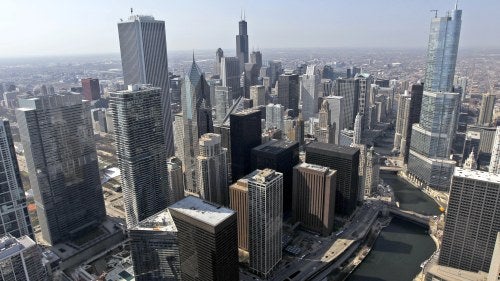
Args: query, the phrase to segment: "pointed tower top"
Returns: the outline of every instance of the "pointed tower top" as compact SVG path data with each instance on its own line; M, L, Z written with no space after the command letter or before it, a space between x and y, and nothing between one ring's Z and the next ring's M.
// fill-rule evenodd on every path
M194 50L193 48L192 57L193 62L194 64L195 60Z
M243 19L245 22L246 19L245 10L243 10ZM457 1L458 1L459 0L457 0Z
M458 8L458 0L456 0L455 6L455 10L459 9Z

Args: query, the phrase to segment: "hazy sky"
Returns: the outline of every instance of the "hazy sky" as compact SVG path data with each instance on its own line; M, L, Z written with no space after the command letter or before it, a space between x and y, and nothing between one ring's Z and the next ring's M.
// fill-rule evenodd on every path
M341 47L407 47L426 48L432 9L438 9L441 16L455 5L453 0L255 0L251 1L237 0L87 0L83 1L69 0L0 0L0 57L113 53L119 53L117 23L120 18L128 18L132 6L135 14L146 14L165 21L168 50L215 49L220 47L233 53L241 8L245 10L249 33L250 48ZM500 0L461 0L458 5L463 11L460 47L500 47Z

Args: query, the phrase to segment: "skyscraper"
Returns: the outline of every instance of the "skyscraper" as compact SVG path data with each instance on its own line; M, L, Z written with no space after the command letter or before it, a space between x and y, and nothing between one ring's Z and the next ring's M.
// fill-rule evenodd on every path
M0 238L0 278L3 280L17 280L40 281L47 281L48 279L43 265L42 264L42 254L36 243L26 235L19 238L16 238L8 234Z
M251 156L251 170L270 168L283 174L283 210L285 213L292 210L292 196L293 174L293 167L299 163L299 144L297 141L277 140L271 140L252 149Z
M486 126L490 126L493 120L493 113L495 105L496 99L496 94L487 93L482 96L482 99L480 111L477 121L478 126L479 125Z
M232 95L232 99L236 99L241 96L241 92L240 77L243 70L240 70L239 62L240 62L238 57L222 57L221 62L221 73L220 75L223 87L228 87Z
M322 104L321 108L319 112L319 122L318 127L315 134L318 141L318 142L329 143L334 143L335 127L330 123L331 117L330 119L331 113L328 101L324 100Z
M249 41L247 31L247 23L244 17L242 17L242 18L239 22L239 33L236 37L236 55L239 60L240 69L240 73L244 71L244 66L249 60Z
M462 11L456 8L445 17L436 17L432 19L427 55L427 61L423 97L419 124L412 125L411 141L408 162L408 173L424 185L440 190L448 190L454 167L455 161L449 159L452 141L456 130L459 111L460 93L452 93L461 24L461 17Z
M198 165L198 186L201 198L214 203L226 206L230 205L229 204L228 178L227 153L227 149L221 146L221 136L213 133L208 133L201 136L199 140L199 156L197 157Z
M238 260L237 222L236 213L232 210L203 200L192 196L189 196L172 205L168 208L176 226L178 231L178 239L180 255L181 271L181 276L182 280L192 281L197 280L210 280L231 281L239 279Z
M450 193L450 197L447 210L445 227L443 233L442 244L438 261L439 265L448 266L464 270L488 272L498 232L500 232L500 175L474 170L461 169L457 167L454 172Z
M302 104L302 112L303 116L307 121L310 117L314 117L318 112L318 101L320 90L321 82L321 78L320 74L319 69L316 65L308 65L307 68L306 73L300 77L300 97Z
M344 106L345 108L344 102L345 98L340 96L328 96L324 98L328 103L330 111L330 123L334 130L334 139L333 144L340 144L340 136L341 132L344 128L345 123Z
M20 107L16 111L16 116L25 153L30 182L32 187L43 239L52 244L77 236L89 227L97 225L104 219L106 215L102 190L100 181L97 155L90 115L90 102L82 102L82 95L67 93L19 100Z
M245 251L249 250L248 244L249 242L249 218L248 211L249 213L248 200L248 175L241 179L240 179L229 187L230 201L230 208L237 213L238 239L238 248Z
M355 79L351 78L347 79L342 79L340 78L336 80L336 87L334 93L335 96L339 96L344 97L344 124L342 127L346 129L352 129L353 127L355 118L358 111L359 98L360 94L360 84L359 79Z
M324 166L337 171L335 203L335 213L348 216L355 210L358 194L359 184L358 186L359 176L359 162L360 154L359 149L355 148L317 142L313 142L306 146L306 163Z
M173 117L171 111L171 99L168 90L168 68L167 51L165 29L165 22L156 20L151 16L131 15L127 21L119 22L118 27L124 81L125 85L138 84L151 84L156 87L160 87L162 91L161 100L164 131L167 156L174 156L174 150L173 131L172 127Z
M166 208L169 204L168 188L168 180L165 174L167 170L166 160L167 160L164 142L161 109L161 98L162 92L161 88L142 85L129 86L129 90L111 93L110 109L112 109L118 160L118 166L121 172L122 184L127 227L130 228L136 225L141 221Z
M405 93L399 96L398 108L396 121L395 128L395 132L393 148L394 151L400 151L402 156L405 152L401 149L405 149L405 145L402 144L402 142L406 142L406 138L403 137L403 135L406 135L407 127L409 120L411 100L411 97L406 90Z
M324 236L328 235L333 231L334 221L336 178L336 171L323 166L304 163L295 166L293 170L293 218L294 222L301 222L301 226L309 230L319 233Z
M369 109L371 105L370 99L371 85L373 82L373 78L370 74L360 73L354 77L359 80L359 94L358 113L362 115L362 129L365 129L369 128Z
M492 149L492 153L489 168L489 172L492 173L496 174L500 174L500 126L497 126L495 133Z
M299 113L299 96L300 92L299 83L299 76L296 74L283 74L278 77L278 80L276 86L277 87L278 103L282 105L287 109L293 110L291 116L297 117Z
M86 101L87 100L92 101L96 100L100 98L100 88L99 81L98 79L90 78L83 78L85 79L81 79L82 89L82 93Z
M253 101L253 103L254 107L266 105L265 87L261 85L250 86L250 97Z
M258 67L259 71L262 66L262 53L259 51L252 51L252 53L250 55L250 63L254 64Z
M372 192L376 190L379 182L379 174L380 168L379 159L375 152L373 145L372 147L367 150L366 157L366 162L364 174L363 178L364 180L364 196L371 196Z
M461 19L462 11L456 8L450 12L447 16L441 17L433 17L431 21L428 46L424 90L430 92L449 92L453 91L453 81L455 73L456 61L457 57L461 26Z
M193 55L193 61L191 67L185 77L182 94L183 124L184 138L183 142L184 146L184 157L183 161L186 183L186 190L193 193L198 193L199 191L196 185L197 173L197 163L196 158L199 154L199 145L198 140L201 135L214 131L212 121L206 114L211 112L209 99L210 91L209 87L205 79L205 76L201 69L195 61Z
M404 157L404 163L406 164L408 163L409 153L412 135L411 133L413 124L420 122L420 117L421 109L423 94L423 84L419 83L411 85L410 93L411 97L410 104L408 119L406 133L402 135L402 141L400 150Z
M171 215L167 209L165 209L143 220L129 230L131 255L133 263L135 280L141 281L160 280L180 280L181 272L180 267L179 248L177 238L177 229Z
M215 67L215 75L221 75L221 67L222 59L224 56L223 50L220 48L218 48L216 52Z
M283 174L270 169L257 170L248 178L249 222L249 250L250 260L249 265L250 269L265 278L268 278L271 272L282 258L282 222L283 180Z
M0 205L0 217L2 218L0 222L0 236L9 234L17 238L26 235L34 238L32 228L27 209L27 205L15 151L10 125L8 119L0 120L0 182L2 189L3 199Z
M184 184L184 180L182 168L182 161L174 156L167 159L167 169L168 191L168 203L172 204L184 198L184 191L185 187Z
M282 105L269 103L266 107L266 126L264 126L268 129L276 128L283 131L284 127L285 109Z
M231 158L231 166L232 182L234 182L251 172L251 150L261 144L261 111L254 109L247 109L230 115Z
M228 87L219 86L215 86L215 103L216 123L221 124L229 111L229 110L232 105L232 95Z

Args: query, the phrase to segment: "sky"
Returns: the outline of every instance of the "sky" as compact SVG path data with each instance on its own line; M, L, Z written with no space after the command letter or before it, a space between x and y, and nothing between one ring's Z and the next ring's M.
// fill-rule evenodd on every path
M251 49L282 48L341 48L348 47L371 48L426 48L432 9L439 9L439 15L443 15L455 5L455 0L358 0L354 1L338 0L138 0L42 0L0 0L0 57L12 57L119 53L117 21L128 18L132 6L135 14L153 15L157 19L165 21L168 50L215 50L219 47L234 52L235 42L241 10L245 10ZM457 6L463 10L460 48L482 47L500 47L500 0L460 0Z

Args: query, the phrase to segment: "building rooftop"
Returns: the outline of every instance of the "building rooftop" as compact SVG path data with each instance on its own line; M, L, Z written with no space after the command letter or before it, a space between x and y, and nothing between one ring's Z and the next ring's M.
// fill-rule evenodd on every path
M177 232L177 229L175 225L171 215L168 209L159 212L155 214L140 222L138 225L130 230L145 230L156 231L173 232Z
M276 172L275 170L266 168L267 169L253 171L255 172L254 173L253 176L248 179L254 182L258 182L263 183L268 182L280 176L282 176L282 173Z
M491 173L477 170L473 170L465 169L458 167L456 167L454 172L454 176L456 177L460 177L467 178L475 180L491 182L492 183L496 183L500 184L500 175L498 174Z
M216 226L224 221L235 213L235 211L217 204L207 201L201 199L193 196L189 196L177 202L169 207L169 210L174 210L195 219L212 226Z
M250 109L246 109L233 113L230 114L232 115L239 116L243 116L255 113L259 113L260 115L260 110L251 108Z
M443 280L464 281L485 281L487 277L487 273L481 272L472 272L439 265L434 263L435 264L430 265L427 271L430 274Z
M24 236L20 238L16 238L10 235L5 235L0 238L0 260L5 259L28 248L37 245L29 236Z
M328 168L328 167L323 166L314 164L306 163L301 163L297 165L294 167L301 168L306 168L312 170L313 170L324 173L331 169Z
M252 149L257 151L273 153L274 154L279 153L288 149L291 147L296 146L298 150L298 142L294 141L280 140L271 140L254 148Z
M336 145L337 144L333 144L318 142L312 142L306 146L306 156L307 154L307 150L308 148L324 150L328 151L337 152L343 154L352 155L356 154L359 150L358 148Z

